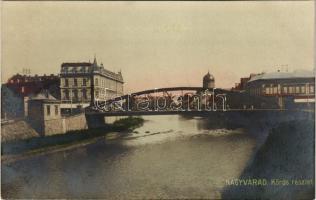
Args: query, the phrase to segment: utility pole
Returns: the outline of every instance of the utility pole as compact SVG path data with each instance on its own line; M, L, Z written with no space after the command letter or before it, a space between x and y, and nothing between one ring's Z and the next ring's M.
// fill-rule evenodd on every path
M72 116L72 95L73 97L72 92L72 88L70 91L70 95L71 107L70 113Z
M90 92L91 93L90 96L91 94L90 106L93 106L94 104L94 99L95 101L94 94L94 83L93 70L93 66L92 64L90 73L91 85L90 83L91 87Z

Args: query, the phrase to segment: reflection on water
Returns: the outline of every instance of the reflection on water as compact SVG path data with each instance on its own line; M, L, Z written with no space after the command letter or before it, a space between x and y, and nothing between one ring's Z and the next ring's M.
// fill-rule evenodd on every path
M212 130L204 128L207 121L201 118L185 119L179 116L153 116L144 118L146 121L143 126L121 139L115 140L101 140L94 144L68 151L41 156L37 156L33 158L2 166L2 196L14 198L102 198L119 199L142 198L219 198L226 179L237 178L244 168L253 152L255 141L240 129L231 130L223 129Z

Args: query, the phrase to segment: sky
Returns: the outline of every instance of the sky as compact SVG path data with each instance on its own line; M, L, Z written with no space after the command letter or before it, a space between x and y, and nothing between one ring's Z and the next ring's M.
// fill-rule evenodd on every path
M208 71L215 76L215 87L230 88L242 77L246 77L251 73L269 72L288 69L290 71L297 69L313 70L314 66L314 1L298 1L204 2L102 2L71 1L65 2L20 2L2 2L2 20L1 73L2 83L6 82L9 77L17 73L22 73L22 68L29 68L32 74L58 74L62 62L79 62L92 61L95 54L98 62L103 64L107 69L117 72L121 70L125 81L124 88L125 93L134 92L147 89L178 86L202 86L202 78Z

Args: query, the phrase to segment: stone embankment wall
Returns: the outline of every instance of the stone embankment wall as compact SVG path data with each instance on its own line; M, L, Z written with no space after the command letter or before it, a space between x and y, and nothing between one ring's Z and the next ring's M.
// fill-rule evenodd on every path
M45 120L44 123L44 134L47 135L52 135L56 134L65 133L69 131L79 130L83 130L88 128L85 117L86 116L82 113L77 115L72 116L64 117L57 119Z
M45 120L41 126L43 127L41 135L53 135L63 133L65 133L64 129L65 130L63 122L63 118L59 118L57 119L53 119Z
M38 132L35 131L26 121L22 120L17 120L19 121L12 121L8 123L2 124L1 125L1 141L4 142L20 139L25 139L39 136Z
M84 113L73 116L64 117L56 119L46 120L44 122L40 122L32 121L31 124L23 120L16 121L4 124L2 124L1 130L2 142L5 142L13 140L21 139L25 139L33 137L44 136L48 135L61 134L65 133L69 131L79 130L83 130L88 128Z
M88 129L88 128L85 116L84 114L78 114L80 115L70 116L72 117L63 118L64 122L66 126L65 127L65 132L76 130L81 130Z

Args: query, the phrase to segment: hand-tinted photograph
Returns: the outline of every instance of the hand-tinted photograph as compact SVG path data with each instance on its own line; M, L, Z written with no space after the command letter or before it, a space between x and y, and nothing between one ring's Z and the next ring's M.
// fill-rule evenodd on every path
M209 199L315 199L315 1L176 1L172 2L52 1L2 1L1 18L1 198L6 199Z

